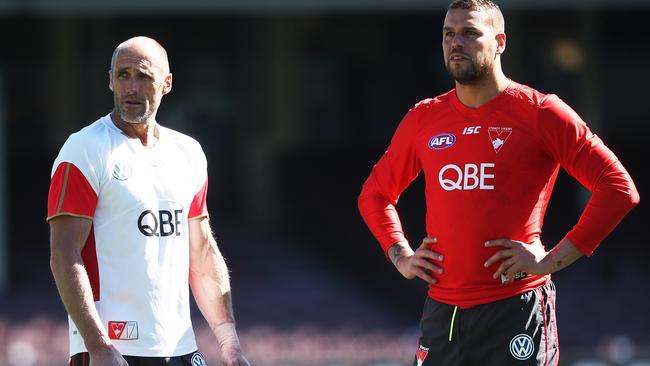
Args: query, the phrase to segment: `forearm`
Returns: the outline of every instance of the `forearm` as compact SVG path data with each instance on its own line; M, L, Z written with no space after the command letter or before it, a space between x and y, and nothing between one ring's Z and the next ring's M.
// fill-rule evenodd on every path
M553 273L565 268L584 255L568 238L564 238L554 247L553 247L541 261L547 274Z
M358 199L358 207L361 215L365 223L379 243L388 258L388 251L395 243L406 242L403 230L399 216L394 204L375 192L365 187Z
M67 311L81 335L88 350L91 351L110 345L111 343L95 306L91 287L88 276L82 261L81 257L70 259L58 253L53 253L51 260L51 269L62 301Z
M403 257L413 255L414 252L407 241L402 241L396 243L389 247L387 253L389 258L393 264L396 268L398 261Z
M199 308L209 325L213 330L220 325L227 322L234 323L234 316L232 306L230 282L227 266L214 240L210 239L209 244L203 248L203 252L195 256L195 260L191 261L190 276L190 284L194 297Z
M215 241L210 234L207 243L202 248L199 254L195 252L190 262L190 284L196 303L218 341L222 352L234 352L238 354L242 351L235 327L235 320L233 312L228 270L224 259L217 247Z

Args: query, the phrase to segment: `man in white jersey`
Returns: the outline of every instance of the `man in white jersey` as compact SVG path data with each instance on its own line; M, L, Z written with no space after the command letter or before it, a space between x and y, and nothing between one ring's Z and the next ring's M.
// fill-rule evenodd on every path
M48 220L51 231L51 268L63 303L69 315L70 366L139 365L205 365L202 355L198 352L190 318L188 282L196 302L218 340L225 365L249 365L242 352L235 328L231 300L228 270L211 232L206 204L207 186L207 162L201 146L193 139L156 123L156 114L163 95L171 91L172 79L165 50L157 41L146 37L134 37L120 44L113 53L108 87L113 91L115 107L111 113L69 137L54 163L48 201Z

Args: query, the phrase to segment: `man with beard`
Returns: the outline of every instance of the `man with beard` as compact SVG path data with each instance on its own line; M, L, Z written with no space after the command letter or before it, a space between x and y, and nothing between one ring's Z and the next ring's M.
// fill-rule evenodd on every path
M188 284L199 307L219 342L224 366L249 365L242 353L234 324L228 270L211 232L206 203L207 189L207 162L201 147L194 139L158 124L155 118L162 96L172 91L172 78L165 49L152 38L134 37L120 44L114 51L109 72L109 88L114 94L114 110L68 138L54 163L48 201L48 220L51 231L51 268L63 303L69 315L70 366L99 366L206 365L197 348L191 324Z
M406 279L418 277L430 284L421 322L421 335L414 365L558 365L559 355L555 309L555 290L549 274L563 269L584 255L589 256L639 199L634 183L617 158L587 126L574 111L555 95L547 95L508 79L501 69L501 57L506 47L503 16L497 5L487 0L457 0L449 5L442 31L442 43L445 62L456 88L440 96L419 102L403 118L387 149L364 184L358 203L361 214L387 256ZM540 236L545 211L560 165L593 193L576 226L558 243L549 250L541 243ZM426 236L414 252L404 234L395 206L401 193L420 172L424 170L426 189Z

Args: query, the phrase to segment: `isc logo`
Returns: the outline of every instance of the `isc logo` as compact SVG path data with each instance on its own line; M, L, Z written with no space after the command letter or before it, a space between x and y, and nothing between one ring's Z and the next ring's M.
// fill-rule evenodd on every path
M472 190L478 188L481 190L494 190L493 180L494 178L493 170L495 163L480 163L480 165L472 164L465 164L463 168L452 164L445 165L439 172L439 182L442 188L447 191L460 190Z
M479 129L480 131L481 126L473 126L469 127L465 127L463 130L462 135L468 135L475 134L479 134Z
M451 147L455 143L456 139L455 135L448 133L443 133L437 135L433 137L429 140L428 147L433 150L442 150Z

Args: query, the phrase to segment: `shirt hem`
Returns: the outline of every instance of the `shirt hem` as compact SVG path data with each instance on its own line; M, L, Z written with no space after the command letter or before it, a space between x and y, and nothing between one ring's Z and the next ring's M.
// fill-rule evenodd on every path
M459 307L462 309L468 309L477 306L502 300L524 293L545 285L550 281L550 275L540 276L536 279L517 287L511 289L511 291L494 293L497 291L488 293L483 296L470 299L451 296L438 296L441 294L436 294L431 287L427 293L427 296L436 301L450 305ZM472 291L468 289L467 291Z

